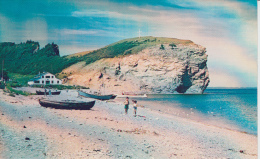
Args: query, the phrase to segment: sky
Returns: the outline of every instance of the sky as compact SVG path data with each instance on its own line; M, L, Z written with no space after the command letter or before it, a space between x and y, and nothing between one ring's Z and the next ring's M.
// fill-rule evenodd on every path
M257 60L258 56L257 51L257 0L146 0L43 0L39 1L31 0L0 0L0 42L13 42L17 43L24 42L28 40L38 41L43 48L47 43L53 42L59 45L60 52L61 56L84 51L97 49L126 38L139 37L139 28L142 36L151 36L175 38L189 40L207 48L208 60L207 65L209 70L210 82L209 87L257 87Z

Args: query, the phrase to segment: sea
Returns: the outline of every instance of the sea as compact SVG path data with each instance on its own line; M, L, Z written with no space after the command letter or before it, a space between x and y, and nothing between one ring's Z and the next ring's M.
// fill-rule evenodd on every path
M147 98L136 98L139 104L162 112L167 113L207 124L212 125L219 127L233 130L255 135L257 135L257 88L207 88L203 94L149 94Z

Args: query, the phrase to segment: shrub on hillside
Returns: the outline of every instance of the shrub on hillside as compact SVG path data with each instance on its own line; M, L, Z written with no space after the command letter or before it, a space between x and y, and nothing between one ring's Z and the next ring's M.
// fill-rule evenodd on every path
M162 43L160 49L163 50L165 49L163 44Z
M16 94L12 93L7 94L10 96L15 97L15 95Z

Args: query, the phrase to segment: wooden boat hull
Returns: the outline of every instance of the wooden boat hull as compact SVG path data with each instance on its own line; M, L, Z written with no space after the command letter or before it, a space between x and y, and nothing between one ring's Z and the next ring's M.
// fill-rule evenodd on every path
M40 99L39 101L40 105L44 107L48 107L58 109L67 109L84 110L89 110L94 106L95 102L96 101L85 102L63 101L58 101L42 100Z
M111 95L113 96L109 99L114 99L118 96L116 95Z
M108 100L112 98L114 96L112 94L108 95L97 95L86 93L87 92L78 91L79 96L82 96L88 98L92 98L100 100Z
M62 92L61 91L57 91L55 92L51 92L51 95L58 95ZM45 95L45 92L40 91L36 91L36 94L39 95ZM49 95L49 92L47 90L46 95Z

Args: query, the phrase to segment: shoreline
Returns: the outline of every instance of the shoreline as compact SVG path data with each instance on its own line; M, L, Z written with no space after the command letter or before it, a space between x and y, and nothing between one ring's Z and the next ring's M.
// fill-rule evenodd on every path
M144 101L139 99L141 98L132 98L136 100L137 100L140 105L140 102L142 106L149 110L153 111L157 111L158 113L177 117L187 121L194 122L202 124L229 130L248 134L252 135L257 136L257 132L252 132L252 133L241 130L242 129L233 124L229 121L225 119L214 119L206 114L203 113L198 111L191 108L190 109L186 108L182 108L177 105L171 106L159 102L155 104L159 104L161 106L158 108L156 108L153 103L157 101ZM122 98L118 99L117 98L113 101L116 102L118 104L122 104L125 99ZM131 100L130 96L129 99Z
M25 150L17 148L9 148L13 141L2 134L1 144L0 148L2 152L8 152L3 150L8 148L16 150L20 152L18 158L31 149L36 145L41 145L42 142L44 146L38 146L41 152L34 150L29 152L39 158L49 157L68 158L72 157L77 158L83 157L94 158L174 158L248 158L257 158L257 136L204 124L176 116L168 114L147 108L138 108L137 114L141 116L133 117L132 112L133 110L130 105L129 115L124 115L123 106L116 101L110 102L96 101L96 105L89 111L50 109L41 107L37 102L37 98L42 98L38 96L20 96L12 97L4 95L2 91L0 92L1 110L1 124L9 130L5 132L15 132L28 135L32 132L40 132L42 133L32 135L31 140L25 141L24 135L17 135L16 138L20 138L19 142L24 143L35 141L27 146ZM66 97L75 98L75 92L71 91ZM5 153L4 157L10 157L10 154ZM57 132L55 135L50 132ZM53 151L49 147L54 147ZM90 100L88 99L79 99L82 100ZM76 146L69 146L71 144Z

